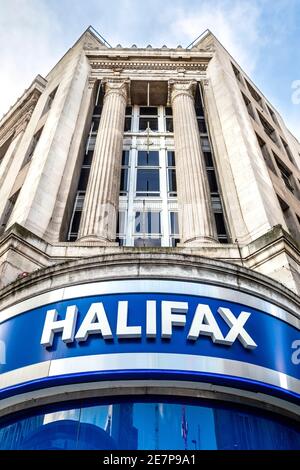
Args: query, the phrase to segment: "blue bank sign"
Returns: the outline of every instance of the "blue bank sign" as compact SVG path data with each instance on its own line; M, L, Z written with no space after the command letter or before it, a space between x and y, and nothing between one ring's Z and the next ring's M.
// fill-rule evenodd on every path
M5 359L0 366L0 385L3 396L30 388L82 381L135 378L169 378L183 380L207 381L257 390L259 386L266 393L278 394L294 399L300 398L300 359L300 347L299 318L270 303L248 294L224 288L191 282L147 280L130 280L95 283L69 287L34 297L0 313L0 341L5 347Z

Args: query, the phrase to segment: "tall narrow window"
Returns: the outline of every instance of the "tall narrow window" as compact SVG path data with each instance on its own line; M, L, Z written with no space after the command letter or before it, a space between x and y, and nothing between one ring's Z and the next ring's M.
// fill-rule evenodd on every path
M170 107L166 107L165 110L165 126L166 132L174 132L173 125L173 121L172 108Z
M69 226L69 230L67 236L67 241L76 241L78 237L78 233L81 219L85 196L90 174L96 138L100 122L102 108L103 106L103 92L101 84L99 84L97 91L91 124L86 144L84 157L79 178L77 190L74 201L72 214Z
M172 212L174 211L170 212L170 245L173 247L177 246L176 245L179 241L179 231L178 216L178 212Z
M19 189L13 196L11 196L9 200L8 200L3 212L2 216L0 219L0 234L1 236L4 232L6 228L8 222L12 213L18 198L20 191Z
M264 130L266 134L277 146L279 146L277 137L276 133L274 129L269 123L261 114L262 113L258 112L258 115Z
M275 167L273 163L272 158L269 152L266 144L261 137L257 134L256 135L257 139L261 152L266 163L269 168L276 174L276 172Z
M249 91L251 95L260 106L262 107L262 98L256 90L252 87L248 81L246 81L246 84Z
M239 70L237 68L233 63L231 63L233 70L234 73L238 81L242 83L241 74Z
M214 217L216 230L219 242L224 243L228 243L228 238L225 221L221 199L219 192L218 182L215 169L213 156L206 123L203 102L199 87L197 87L195 98L195 107L198 123L199 130L200 134L207 134L200 137L202 150L207 173L207 176L211 199L211 204Z
M48 112L51 108L58 88L58 85L49 95L46 102L44 109L43 108L42 116Z
M176 218L178 211L174 145L172 108L161 105L145 106L133 103L126 110L126 116L124 140L124 145L121 168L119 208L120 212L117 227L117 239L120 245L140 247L147 246L162 246L166 247L175 246L178 240L178 223L175 224L177 228L171 232L170 213L174 212ZM141 103L151 103L152 99L156 104L158 100L158 94L151 95L151 91L141 99L141 95L132 95L132 102L135 98ZM167 87L164 86L165 94L163 100L167 99Z
M132 129L132 107L126 107L125 115L124 132L130 132Z
M168 151L167 154L167 165L168 185L168 196L171 197L176 197L177 195L177 185L176 178L175 157L175 152L173 151Z
M13 133L1 146L0 149L0 166L2 162L9 147L13 139L14 135Z
M120 243L119 244L120 246L124 245L126 236L126 228L125 224L126 218L126 211L119 210L121 211L118 212L117 227L117 236L116 241Z
M295 162L292 154L288 145L284 140L285 139L281 138L281 141L287 155L290 161L295 165Z
M129 167L129 150L123 150L122 155L121 177L120 186L120 195L125 197L128 193L128 187Z
M35 133L30 144L28 151L23 161L22 165L21 169L22 168L28 163L32 160L33 155L41 136L43 130L43 126L40 130Z
M138 151L138 160L136 191L136 196L160 196L160 186L159 163L159 151Z
M253 119L255 120L255 116L254 111L252 105L250 101L244 94L243 92L242 95L242 96L246 106L248 113L252 118Z
M292 182L292 174L290 170L280 161L278 157L274 157L276 158L276 162L282 178L286 187L292 192L294 192L294 188Z

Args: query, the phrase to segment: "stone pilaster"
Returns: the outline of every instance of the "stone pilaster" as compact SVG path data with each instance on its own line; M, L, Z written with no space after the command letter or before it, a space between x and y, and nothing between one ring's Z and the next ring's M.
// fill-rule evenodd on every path
M194 104L193 90L196 82L177 81L171 82L171 102L173 110L175 148L177 187L179 210L180 236L182 244L189 245L197 244L205 242L215 242L212 218L210 196L204 159L202 152L200 139Z
M99 241L106 245L115 242L116 234L116 226L118 206L122 151L123 145L123 137L125 114L127 99L128 82L123 80L112 79L106 81L104 101L100 123L96 141L92 165L84 204L82 217L80 226L79 237L82 241Z

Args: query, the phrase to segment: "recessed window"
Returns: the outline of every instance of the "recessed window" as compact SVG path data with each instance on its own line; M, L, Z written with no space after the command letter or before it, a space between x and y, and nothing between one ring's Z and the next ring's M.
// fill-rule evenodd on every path
M211 152L211 149L209 139L206 137L201 137L201 145L203 152Z
M95 102L93 113L93 115L97 115L100 116L102 112L104 95L104 91L103 87L101 83L99 83L97 88L97 92Z
M70 222L69 230L67 238L67 240L71 242L77 240L82 214L83 207L85 195L85 191L77 191L73 207L73 210Z
M173 126L173 122L172 109L171 107L166 107L165 110L165 124L166 132L174 132Z
M136 196L160 196L160 174L158 165L159 163L159 153L156 151L139 151L138 154L137 182L136 185Z
M248 113L252 118L253 119L255 120L255 117L252 105L249 99L242 93L242 96L246 106Z
M13 139L14 134L12 134L2 145L0 148L0 166L8 149Z
M58 88L58 85L49 95L46 102L44 109L42 113L42 116L48 112L51 108Z
M126 211L120 211L118 212L117 227L117 231L116 229L117 235L117 242L119 242L119 245L122 246L124 245L125 239L126 228L125 224L126 220Z
M261 137L257 134L256 135L257 139L261 152L266 163L269 168L276 174L276 171L273 163L272 158L269 152L268 148L266 144Z
M79 180L78 189L80 191L85 191L87 187L90 171L90 167L83 167L81 171Z
M35 133L32 139L26 156L22 164L22 168L28 163L30 162L33 156L35 150L40 139L43 130L43 126L40 130Z
M175 247L178 242L179 244L179 229L178 216L178 212L172 212L174 211L170 212L170 241L171 246Z
M256 90L252 87L248 81L246 81L246 84L249 91L251 95L260 106L262 107L262 98Z
M209 185L210 191L212 193L218 193L218 186L216 177L214 169L211 169L207 168L207 173Z
M294 189L292 183L292 174L288 168L280 161L278 157L275 156L276 162L282 178L286 187L292 192L294 192Z
M207 129L205 119L203 117L199 117L198 119L197 117L198 128L200 133L203 134L207 134Z
M233 71L238 81L242 82L241 75L240 71L237 68L233 63L231 63Z
M258 115L262 125L265 132L273 142L277 145L278 145L278 141L275 130L274 129L269 123L261 114L262 113L258 112Z
M128 188L129 168L129 151L125 149L122 153L122 161L121 172L120 191L120 195L125 196L126 196L128 192Z
M139 131L144 131L148 130L153 131L158 131L158 108L156 107L140 107L139 112Z
M281 138L281 141L287 155L290 161L295 165L295 162L292 154L288 145L284 140L285 139Z
M20 188L14 195L10 197L10 198L7 202L0 220L0 235L4 232L11 216L16 203L20 192Z
M267 108L270 115L275 125L279 126L279 125L276 115L272 109L267 105Z
M124 132L129 132L131 131L132 123L132 107L126 107L125 116Z
M228 243L228 239L226 229L225 223L224 216L222 212L215 212L214 214L218 239L221 243Z
M167 170L168 178L168 195L171 197L176 197L177 195L177 183L176 179L175 158L175 152L171 151L167 151L167 162L168 166Z

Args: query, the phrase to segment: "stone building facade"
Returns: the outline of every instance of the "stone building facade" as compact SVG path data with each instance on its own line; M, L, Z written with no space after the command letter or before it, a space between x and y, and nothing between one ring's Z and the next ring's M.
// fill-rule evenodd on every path
M38 76L0 122L0 307L3 326L10 319L37 307L83 295L87 286L117 282L116 291L125 293L122 282L139 283L136 292L153 292L155 282L160 282L160 292L171 293L179 281L194 293L191 283L201 286L200 293L215 297L264 309L295 328L295 342L299 336L300 249L300 144L287 128L280 115L214 36L208 31L188 48L111 47L90 27L45 77ZM265 392L256 395L252 389L229 383L222 387L217 370L216 379L199 381L165 376L118 378L109 383L107 376L78 388L78 380L41 389L38 385L31 393L27 389L2 400L2 415L33 407L32 400L42 406L72 398L150 395L219 399L280 413L295 421L299 413L297 400ZM132 420L134 403L125 408L118 404L112 405L116 423L124 419L129 429L128 441L120 435L120 424L111 430L112 414L108 411L105 431L119 448L136 448L142 432ZM31 362L3 370L0 386L4 389L50 376L42 368L53 360L52 356L28 372ZM222 448L220 433L206 444L181 432L181 441L188 447L193 441L196 448ZM293 386L282 386L282 376L270 379L269 384L300 395L299 375L284 374L294 379ZM219 423L230 419L235 410L214 411L215 430ZM172 416L178 416L184 430L186 414L173 408ZM146 440L144 446L163 448L156 433L152 444ZM159 420L158 404L153 407L154 420ZM215 332L202 333L216 341ZM258 449L259 442L246 444ZM230 375L226 367L222 365L223 373ZM291 446L287 436L286 447Z

